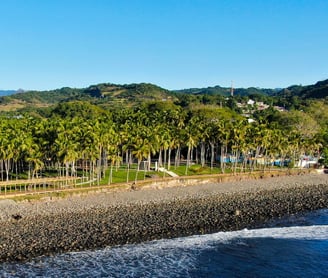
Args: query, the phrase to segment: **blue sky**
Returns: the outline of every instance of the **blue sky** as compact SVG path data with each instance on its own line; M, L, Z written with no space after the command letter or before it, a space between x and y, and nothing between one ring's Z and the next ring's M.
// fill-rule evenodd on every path
M122 84L145 82L153 83L168 89L177 89L218 85L223 86L230 86L232 79L236 87L263 87L267 88L284 87L295 84L310 84L328 78L328 0L186 0L0 0L0 89L33 89L42 90L66 87L84 87L94 84L106 82Z

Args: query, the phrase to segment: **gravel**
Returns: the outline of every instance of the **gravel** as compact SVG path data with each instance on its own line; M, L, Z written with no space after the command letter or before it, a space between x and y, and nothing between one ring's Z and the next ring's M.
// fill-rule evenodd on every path
M158 189L150 188L132 191L118 192L111 191L71 197L64 199L45 199L41 201L17 203L11 200L0 200L0 261L24 260L41 255L98 248L108 246L189 235L256 227L273 218L302 211L319 209L328 207L328 175L322 174L307 174L296 176L277 177L254 180L246 180L235 182L211 183L198 185L180 186Z

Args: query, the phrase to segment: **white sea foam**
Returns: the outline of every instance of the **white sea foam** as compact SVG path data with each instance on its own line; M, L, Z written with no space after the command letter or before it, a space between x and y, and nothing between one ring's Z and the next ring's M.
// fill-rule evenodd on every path
M304 226L247 230L248 229L231 232L222 232L211 234L194 236L165 240L159 240L141 244L120 246L93 251L75 252L48 257L41 257L27 263L17 264L3 264L0 269L0 277L43 277L188 277L197 266L197 261L202 253L217 248L217 246L247 246L249 240L256 239L283 239L306 240L328 240L328 225L316 225L314 226Z
M328 225L315 225L311 226L298 226L292 227L274 228L270 228L256 229L250 230L246 229L238 231L230 232L221 232L202 236L190 237L191 242L195 240L196 245L200 241L204 243L211 241L220 241L224 243L225 241L229 241L236 238L268 238L293 239L316 240L328 240ZM189 238L186 238L187 243Z
M293 227L273 228L251 229L252 230L244 229L239 231L227 232L220 232L211 234L201 235L197 235L188 237L166 240L160 240L151 242L147 244L147 248L157 248L162 245L168 248L176 247L189 248L203 248L214 243L230 243L233 239L252 238L268 238L293 239L316 240L328 240L328 225L315 225L311 226L297 226Z

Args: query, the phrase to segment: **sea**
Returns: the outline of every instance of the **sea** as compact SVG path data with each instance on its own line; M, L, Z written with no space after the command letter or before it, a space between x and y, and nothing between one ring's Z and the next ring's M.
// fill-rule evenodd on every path
M173 239L164 239L144 243L105 248L98 250L79 252L74 252L51 256L42 256L27 262L15 263L3 263L0 267L0 277L139 277L292 277L328 277L328 210L326 209L286 217L272 221L261 228L192 236Z

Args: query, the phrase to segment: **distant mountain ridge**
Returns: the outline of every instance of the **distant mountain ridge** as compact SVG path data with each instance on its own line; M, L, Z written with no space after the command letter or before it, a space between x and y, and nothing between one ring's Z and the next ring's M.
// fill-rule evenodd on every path
M105 106L126 105L136 105L145 101L171 100L174 101L184 95L204 96L205 95L213 96L218 95L226 97L231 95L231 88L218 86L203 88L193 88L181 90L173 90L171 91L149 83L127 84L123 85L108 83L100 83L102 84L92 85L86 88L74 88L66 87L59 89L43 91L4 90L0 91L0 110L17 109L28 107L34 108L41 107L46 107L63 102L74 101L87 101L94 104L101 104L104 108ZM314 99L326 98L328 95L328 80L320 81L313 85L303 86L293 86L283 89L270 89L250 87L251 88L234 88L234 96L263 96L284 98L287 101L294 97L302 99Z
M295 96L299 97L303 99L311 98L312 99L316 99L328 97L328 79L321 81L319 81L313 85L309 85L305 86L297 85L291 86L287 88L282 90L276 94L277 96L288 97L286 98Z
M194 88L179 90L175 90L175 92L180 93L185 93L199 95L216 95L229 96L231 93L231 88L218 86L213 86L215 87L199 88ZM252 87L248 88L233 88L233 91L234 95L239 95L241 96L258 94L269 95L276 93L279 89L271 89L259 88Z
M147 100L161 100L170 98L174 98L174 93L155 85L147 83L121 85L109 83L101 83L103 84L92 85L87 88L74 88L64 87L64 88L46 91L29 91L17 93L0 97L0 104L7 105L14 102L16 106L47 106L62 102L82 100L85 101L89 101L95 103L130 102L141 102Z

